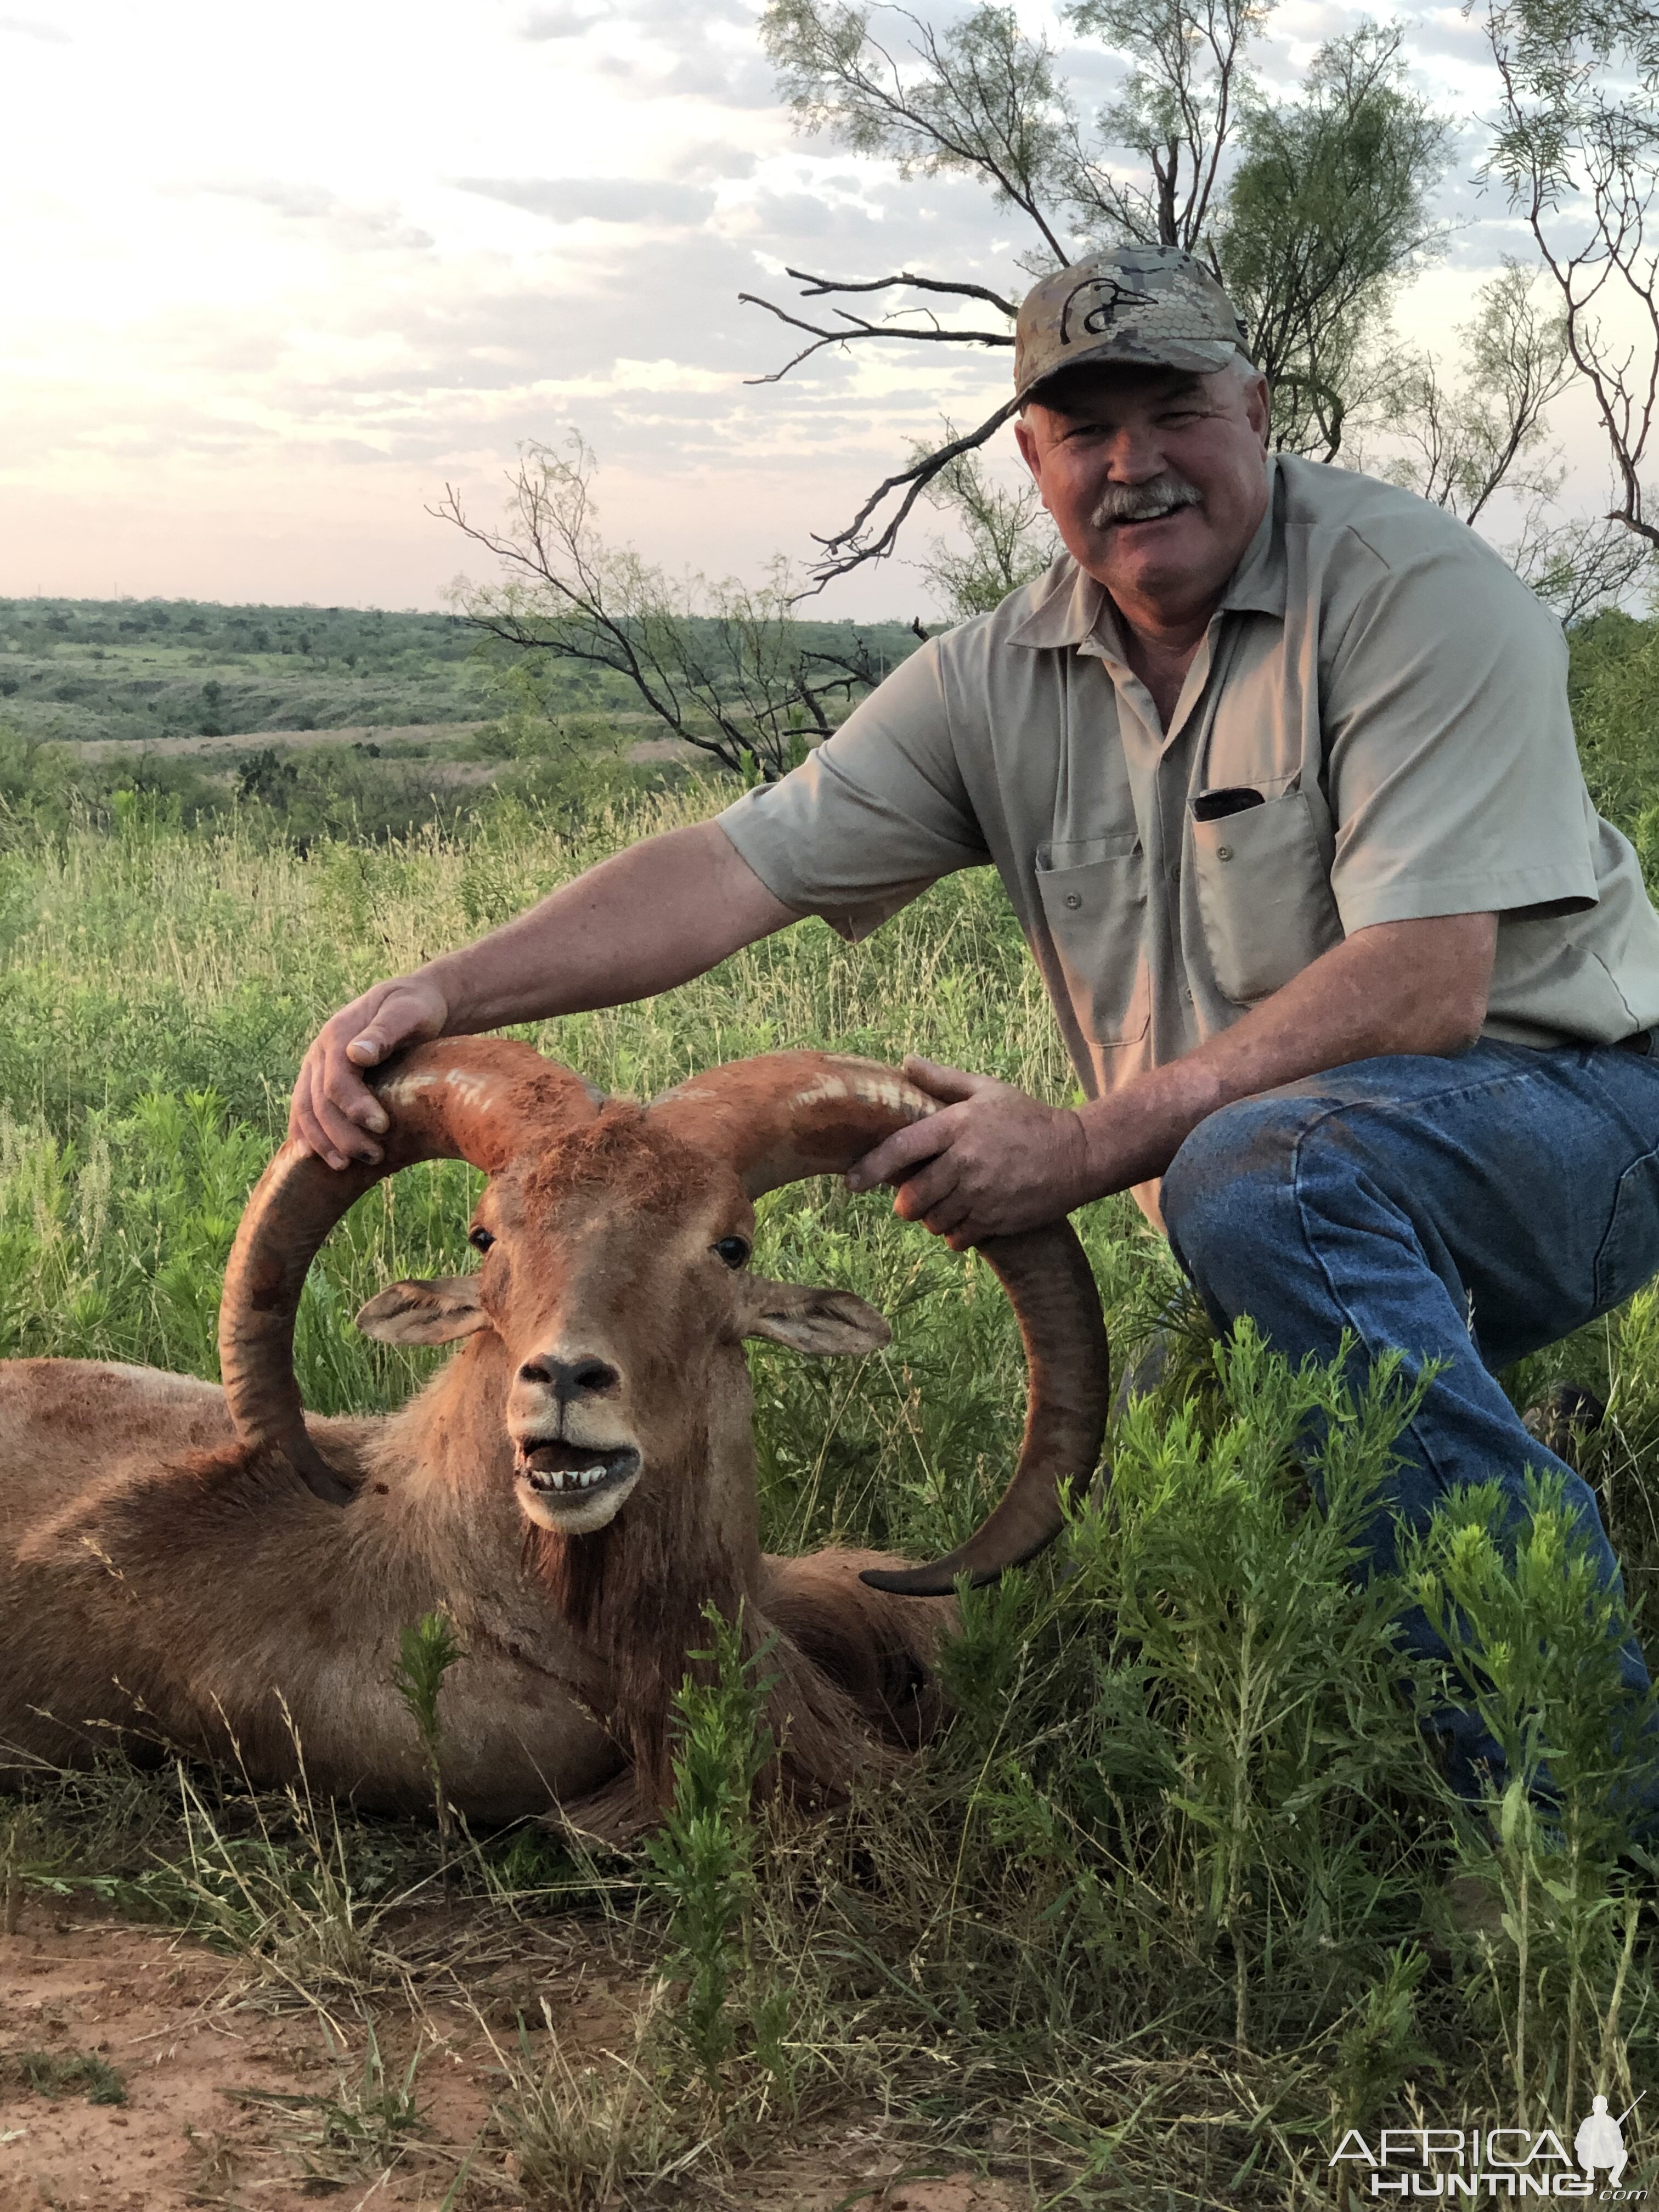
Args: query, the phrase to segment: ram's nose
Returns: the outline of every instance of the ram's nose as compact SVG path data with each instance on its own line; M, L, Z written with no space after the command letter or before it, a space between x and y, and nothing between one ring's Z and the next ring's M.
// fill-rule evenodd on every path
M563 1407L613 1395L622 1381L619 1370L613 1364L595 1355L577 1353L568 1357L543 1352L523 1362L518 1370L518 1382L532 1389L548 1391Z

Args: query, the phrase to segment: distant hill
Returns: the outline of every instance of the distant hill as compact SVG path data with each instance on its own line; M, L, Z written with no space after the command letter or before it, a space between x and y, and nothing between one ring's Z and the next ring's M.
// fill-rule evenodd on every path
M305 606L231 606L188 600L88 600L42 598L0 601L0 719L29 738L152 741L169 738L481 721L499 710L494 678L502 648L489 647L462 618L441 614ZM618 678L564 663L548 688L555 711L637 711L640 702ZM883 666L894 665L916 647L914 635L899 623L859 626ZM827 650L847 647L852 624L804 623L807 641Z

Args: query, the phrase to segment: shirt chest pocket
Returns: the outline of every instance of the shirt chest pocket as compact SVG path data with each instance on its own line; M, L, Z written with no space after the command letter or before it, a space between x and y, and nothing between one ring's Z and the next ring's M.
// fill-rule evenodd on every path
M1296 791L1216 819L1190 823L1199 913L1216 982L1224 997L1238 1003L1258 1001L1279 988L1344 936L1310 808L1303 792Z
M1096 840L1082 848L1098 856L1060 866L1039 866L1036 877L1048 933L1060 964L1066 998L1087 1040L1105 1046L1138 1042L1150 1024L1150 976L1143 947L1147 894L1144 852L1132 837ZM1062 848L1068 860L1081 848L1073 845Z

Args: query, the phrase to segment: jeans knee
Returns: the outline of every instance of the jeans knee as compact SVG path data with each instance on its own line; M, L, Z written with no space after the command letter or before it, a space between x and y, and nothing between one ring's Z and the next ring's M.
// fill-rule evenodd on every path
M1163 1182L1161 1204L1165 1225L1178 1259L1194 1280L1236 1255L1247 1265L1258 1264L1278 1235L1275 1216L1294 1195L1297 1147L1321 1109L1306 1100L1265 1097L1244 1101L1218 1109L1190 1132L1173 1159Z

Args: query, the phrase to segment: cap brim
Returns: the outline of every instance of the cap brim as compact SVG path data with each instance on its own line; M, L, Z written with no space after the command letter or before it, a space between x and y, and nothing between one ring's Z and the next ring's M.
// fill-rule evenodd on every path
M1039 394L1042 387L1085 366L1163 367L1192 374L1213 374L1228 367L1239 352L1237 347L1224 340L1143 340L1119 335L1091 347L1072 349L1066 360L1030 378L1017 394L1017 404L1022 405Z

